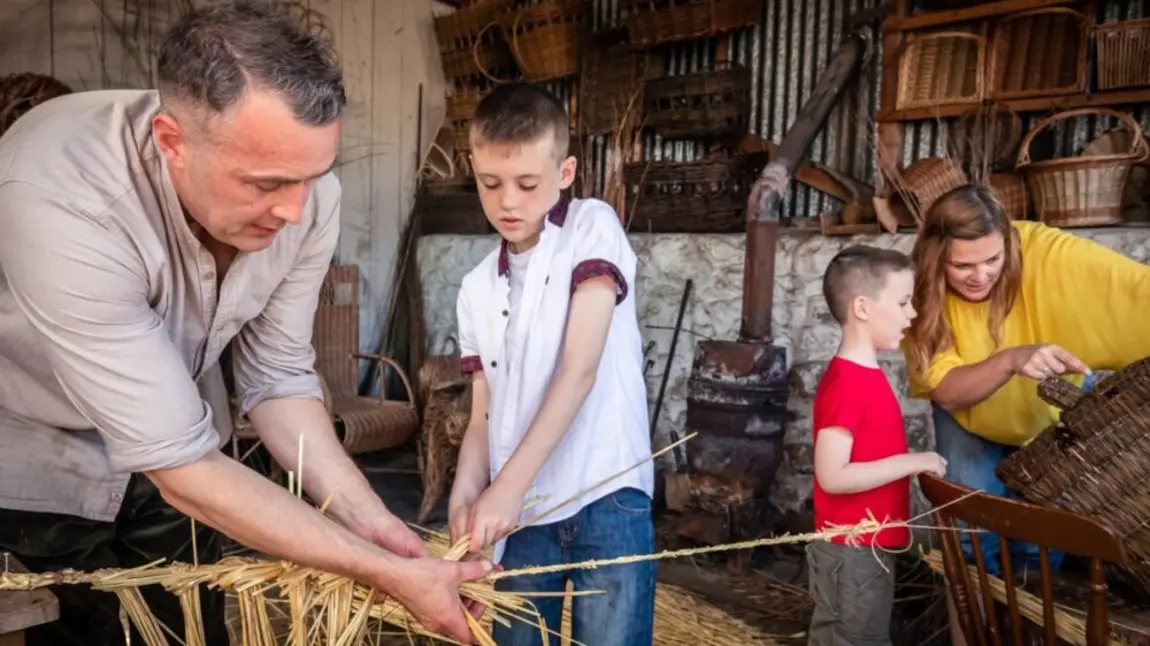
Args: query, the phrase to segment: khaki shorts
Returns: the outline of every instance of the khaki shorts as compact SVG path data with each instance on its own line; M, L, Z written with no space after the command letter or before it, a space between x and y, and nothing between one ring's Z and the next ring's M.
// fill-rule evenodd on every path
M891 646L890 628L895 582L895 555L876 548L846 546L817 540L806 547L810 593L815 605L809 631L808 646Z

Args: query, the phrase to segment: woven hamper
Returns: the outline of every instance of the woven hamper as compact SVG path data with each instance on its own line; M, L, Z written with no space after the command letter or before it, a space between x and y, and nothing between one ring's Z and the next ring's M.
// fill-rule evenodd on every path
M1060 508L1092 517L1109 526L1121 537L1130 556L1130 574L1145 590L1150 591L1150 526L1146 521L1150 516L1150 358L1146 358L1100 380L1091 392L1084 392L1063 378L1052 378L1039 384L1038 395L1061 410L1060 424L1041 433L1032 441L1002 461L996 470L1005 485L1033 503Z

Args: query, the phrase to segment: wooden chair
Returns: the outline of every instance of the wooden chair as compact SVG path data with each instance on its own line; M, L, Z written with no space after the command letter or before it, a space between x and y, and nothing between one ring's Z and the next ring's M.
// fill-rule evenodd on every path
M316 353L316 368L324 393L325 406L339 429L343 431L342 443L346 451L353 455L395 447L407 441L419 429L418 403L408 377L400 365L388 358L372 353L359 353L359 299L358 268L354 265L333 265L329 270L322 285L313 327L313 343ZM399 377L407 393L408 401L387 399L385 384L381 384L379 398L358 395L359 367L361 361L371 361L377 364L379 377L384 378L387 368L394 370ZM235 414L232 441L233 457L240 460L239 441L259 439L254 430L244 416Z
M946 578L967 643L973 646L1000 646L1004 643L1024 646L1022 620L1018 603L1019 586L1013 573L1007 539L1015 539L1040 546L1044 638L1047 646L1057 644L1052 573L1047 559L1048 551L1055 550L1090 558L1090 588L1087 606L1086 646L1101 646L1110 643L1106 564L1126 566L1126 554L1116 534L1096 521L1076 514L982 493L924 473L918 477L925 496L933 508L932 515L938 528ZM975 588L962 548L957 520L969 526L966 530L985 529L999 537L1011 641L1007 641L996 610L996 605L979 540L971 540L978 580ZM981 605L974 597L976 588L981 597Z

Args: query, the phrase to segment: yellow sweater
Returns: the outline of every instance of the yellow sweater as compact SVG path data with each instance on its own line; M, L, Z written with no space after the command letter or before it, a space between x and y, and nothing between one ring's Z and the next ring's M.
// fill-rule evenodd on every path
M1096 242L1039 223L1022 221L1013 223L1020 235L1022 266L1022 282L1019 296L1004 322L1001 348L1030 344L1053 343L1067 350L1095 370L1121 368L1150 354L1150 267L1113 251ZM1057 419L1057 411L1038 398L1035 381L1016 375L988 399L970 408L953 412L956 420L972 433L1002 444L1021 446ZM911 395L925 399L952 368L985 360L998 350L988 329L989 302L971 303L949 293L945 301L945 316L954 333L956 347L935 356L922 379L910 378Z

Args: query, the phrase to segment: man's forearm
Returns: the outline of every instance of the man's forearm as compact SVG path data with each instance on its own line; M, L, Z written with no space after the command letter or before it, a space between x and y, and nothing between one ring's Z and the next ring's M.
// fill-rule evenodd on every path
M301 435L303 440L302 474L303 488L318 506L331 499L326 511L346 527L356 529L358 523L367 519L375 519L387 509L365 477L338 441L326 409L318 399L306 398L286 398L266 400L250 412L249 417L260 438L282 468L298 472L295 477L299 479L299 446Z
M520 490L526 491L567 431L594 385L595 375L594 370L577 368L572 370L561 370L546 393L543 405L523 439L496 479Z
M951 369L931 394L931 398L948 411L960 410L972 407L987 399L1000 389L1014 374L1009 351L1000 351L984 361Z
M194 463L182 467L153 471L146 474L157 486L168 503L188 515L218 530L253 549L276 557L367 582L394 579L396 557L337 524L275 484L239 463L218 452L213 452Z

